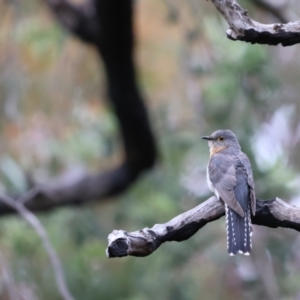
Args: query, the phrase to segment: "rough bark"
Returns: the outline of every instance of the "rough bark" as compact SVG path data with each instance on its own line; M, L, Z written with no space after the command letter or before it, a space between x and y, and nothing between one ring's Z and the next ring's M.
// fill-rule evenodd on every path
M284 46L290 46L300 42L300 21L290 22L286 24L276 23L278 24L263 24L255 21L248 17L247 10L243 9L235 0L211 0L212 2L228 23L230 27L227 31L227 37L233 40L238 40L252 43L274 45L280 44Z
M174 218L168 222L163 224L157 224L150 228L146 228L130 233L123 230L114 230L108 237L108 241L107 256L110 258L114 257L133 256L146 256L151 254L158 249L161 244L166 242L175 241L179 242L188 239L208 223L217 220L225 214L224 204L215 197L211 197L200 205ZM273 228L281 227L294 229L300 232L300 208L288 204L277 198L265 201L257 199L256 212L255 216L252 216L252 223Z

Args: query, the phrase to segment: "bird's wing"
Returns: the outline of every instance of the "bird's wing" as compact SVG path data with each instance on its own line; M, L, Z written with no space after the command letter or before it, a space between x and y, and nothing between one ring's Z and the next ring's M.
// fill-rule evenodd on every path
M236 199L234 192L235 187L237 182L236 174L234 162L234 158L230 156L226 156L221 153L217 153L211 157L208 167L209 178L214 187L222 200L231 208L237 213L244 218L244 212L241 206Z
M239 159L245 168L247 175L247 179L248 185L250 189L250 193L251 205L252 214L255 215L256 209L256 198L255 193L253 176L251 164L246 154L242 152L239 155Z

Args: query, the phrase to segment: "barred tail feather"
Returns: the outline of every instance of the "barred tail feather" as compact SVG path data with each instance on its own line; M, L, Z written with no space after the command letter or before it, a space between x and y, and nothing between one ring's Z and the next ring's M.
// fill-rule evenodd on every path
M252 232L252 226L251 224L250 209L248 205L244 218L239 215L225 204L226 214L226 218L227 240L227 247L229 255L234 255L238 253L246 255L250 254L252 246L251 238Z

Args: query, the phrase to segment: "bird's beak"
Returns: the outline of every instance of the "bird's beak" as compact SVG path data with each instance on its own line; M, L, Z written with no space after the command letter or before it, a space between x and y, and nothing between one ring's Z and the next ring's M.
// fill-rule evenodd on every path
M203 136L202 139L208 140L212 140L213 139L209 136Z

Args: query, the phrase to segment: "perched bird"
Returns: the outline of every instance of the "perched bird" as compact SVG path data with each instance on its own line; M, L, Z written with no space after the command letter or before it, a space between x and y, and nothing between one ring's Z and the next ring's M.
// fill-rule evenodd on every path
M202 139L208 140L208 144L210 149L210 157L207 169L207 180L209 187L215 194L217 198L224 201L226 214L227 244L228 254L233 255L240 253L246 255L250 254L252 246L251 237L252 233L251 216L250 207L254 216L256 209L256 200L252 170L250 162L246 154L241 151L240 145L235 134L229 130L217 130L209 136L203 136Z

